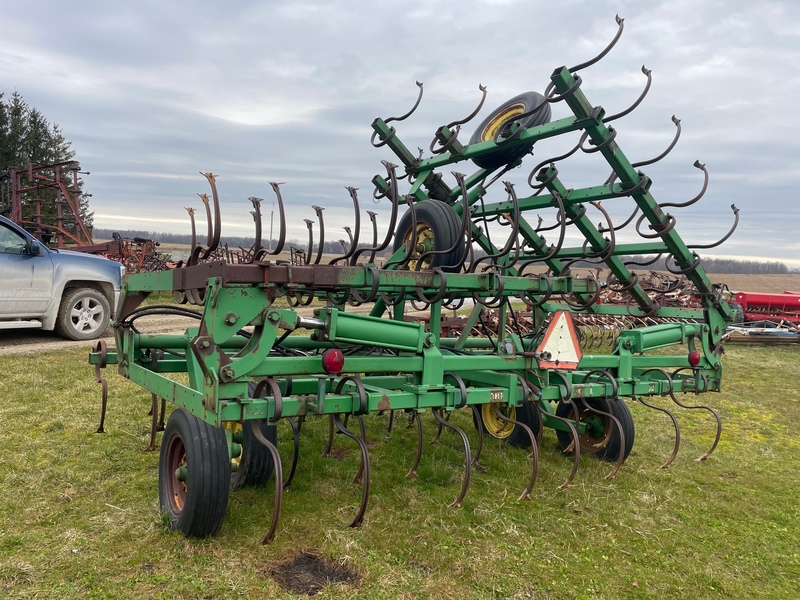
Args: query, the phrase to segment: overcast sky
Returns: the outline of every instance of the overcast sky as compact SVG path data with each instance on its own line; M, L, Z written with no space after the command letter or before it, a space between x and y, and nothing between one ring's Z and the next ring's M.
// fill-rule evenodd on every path
M684 202L699 192L704 177L692 165L698 158L710 171L710 188L698 205L670 210L677 218L677 229L687 243L710 243L725 234L733 220L730 204L741 209L741 223L730 241L704 255L780 261L800 268L800 116L800 3L795 1L613 0L407 0L403 2L330 1L131 2L39 0L32 6L0 0L3 15L0 42L0 92L17 92L63 130L84 170L96 227L190 233L186 206L199 209L201 232L205 228L198 192L210 191L199 170L217 173L223 213L223 235L253 235L249 196L263 197L266 233L274 199L268 181L282 181L290 219L289 239L308 240L303 219L315 217L311 205L324 206L328 240L345 236L341 228L354 220L346 185L359 187L363 210L378 210L382 227L389 225L387 201L373 205L370 180L392 154L369 144L373 118L405 114L417 96L416 80L424 83L425 94L419 110L396 130L409 148L428 148L437 127L470 114L479 101L478 83L489 87L484 111L460 134L465 143L480 119L509 98L526 90L544 91L554 67L575 65L599 53L616 33L615 13L626 19L622 39L602 62L581 72L584 94L611 115L631 105L645 85L642 64L653 71L652 91L636 111L614 123L620 148L634 162L653 158L669 145L676 130L670 116L681 118L682 136L674 150L660 163L643 168L653 181L652 193L659 202ZM609 170L599 154L575 156L558 167L565 185L575 188L602 184ZM507 176L524 196L528 171L538 162L574 146L579 136L540 142L523 165ZM604 202L618 224L628 216L634 203L630 198ZM568 116L566 105L553 105L553 119ZM487 200L505 200L501 186L496 184ZM635 240L630 227L620 234L623 241ZM458 164L455 170L472 172L468 164Z

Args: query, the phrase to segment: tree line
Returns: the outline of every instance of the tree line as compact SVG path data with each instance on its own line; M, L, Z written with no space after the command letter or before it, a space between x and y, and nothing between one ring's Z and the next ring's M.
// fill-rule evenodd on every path
M11 208L11 169L25 170L30 162L40 165L48 165L75 160L75 153L59 125L50 122L39 109L28 104L19 92L15 90L8 98L0 89L0 214L7 214ZM57 192L53 189L41 189L34 193L24 193L22 199L23 219L29 219L34 211L36 198L43 200L41 207L45 220L55 216L56 209L53 201ZM82 218L89 228L92 223L92 215L88 206L88 195L82 192L82 186L78 199ZM62 177L68 188L72 189L71 173L70 169L62 169ZM54 179L53 171L44 173L49 179ZM70 217L65 206L65 216ZM26 186L32 183L25 181Z

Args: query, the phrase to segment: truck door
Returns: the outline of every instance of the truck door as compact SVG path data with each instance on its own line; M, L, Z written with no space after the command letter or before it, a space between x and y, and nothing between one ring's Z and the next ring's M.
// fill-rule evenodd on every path
M52 297L53 265L48 251L40 247L40 254L35 255L30 252L29 239L0 221L0 318L36 318L45 314Z

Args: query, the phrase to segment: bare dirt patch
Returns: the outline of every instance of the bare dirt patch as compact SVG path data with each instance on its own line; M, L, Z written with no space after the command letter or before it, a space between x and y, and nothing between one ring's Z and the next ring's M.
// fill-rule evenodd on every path
M271 568L267 570L266 574L271 577L283 588L289 592L311 596L318 594L327 586L333 584L341 584L356 585L360 580L359 575L345 565L336 563L330 560L313 550L301 550L297 553Z

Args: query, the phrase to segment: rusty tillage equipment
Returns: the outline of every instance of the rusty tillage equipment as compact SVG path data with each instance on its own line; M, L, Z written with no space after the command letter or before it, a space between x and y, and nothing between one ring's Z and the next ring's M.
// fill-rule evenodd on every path
M374 120L372 145L392 149L402 167L384 161L386 174L374 177L375 198L391 203L391 221L381 244L373 214L373 244L359 243L360 221L356 189L349 188L357 218L344 254L323 262L322 209L315 207L321 225L315 254L312 233L304 264L278 264L258 242L240 262L214 260L219 242L219 203L213 175L206 174L212 190L208 244L197 244L188 262L171 271L128 275L115 327L116 351L108 351L101 342L90 357L105 388L100 368L115 363L121 374L150 391L153 399L151 448L163 423L165 399L176 406L164 430L160 456L160 503L173 528L189 536L214 535L223 524L230 487L265 484L275 475L273 520L263 542L272 540L277 530L284 489L296 474L302 423L317 416L330 419L330 441L337 430L359 445L363 499L351 526L362 523L369 498L370 464L362 419L370 413L403 411L416 427L420 440L413 473L422 455L422 415L431 413L438 427L455 431L463 442L465 475L454 505L462 503L485 435L532 449L532 470L521 498L528 498L536 476L542 428L553 428L564 452L573 456L572 470L563 485L571 482L583 453L613 462L612 477L632 450L635 428L625 400L649 405L649 396L671 396L681 407L708 409L716 420L717 434L707 457L719 441L720 420L711 408L683 404L679 397L721 389L720 339L733 312L707 278L694 247L685 245L675 228L676 219L654 200L649 177L625 156L609 123L633 109L611 116L584 95L580 73L602 57L621 35L622 20L616 38L599 57L572 68L556 68L543 95L531 91L507 102L488 116L465 145L457 137L467 119L438 128L428 158L410 153L392 124L410 116ZM582 355L571 314L674 318L681 320L619 332L609 354ZM690 279L703 308L670 307L636 277L634 256L667 255L669 269ZM527 196L506 182L499 199L490 199L493 184L527 158L537 141L574 133L578 141L571 152L536 164L528 180L533 193ZM572 189L560 176L558 166L578 150L606 160L612 174L598 186ZM170 312L197 318L197 325L175 335L139 333L134 321L140 316ZM607 285L630 298L627 303L598 304L601 285L594 276L578 277L572 272L578 260L605 267L614 275ZM287 477L276 447L276 423L288 421L294 434L294 453ZM472 410L480 439L474 453L465 432L447 419L453 411ZM635 211L623 226L614 226L601 203L626 201ZM461 305L468 316L459 336L441 335L449 309ZM181 301L201 307L140 305L153 291L170 291ZM473 335L490 308L500 322L493 336ZM633 221L642 241L617 244L619 229ZM411 303L427 311L426 324L405 320ZM542 211L556 216L549 228L525 217ZM533 328L517 327L517 311L532 310ZM592 206L606 216L606 225L594 226L586 212ZM271 184L281 205L280 247L285 239L285 218L279 185ZM441 171L452 166L475 172L455 175L450 186ZM551 121L551 105L567 106L570 116ZM674 461L681 438L674 414L658 406L675 425ZM583 244L567 247L567 230L582 234ZM490 225L505 232L505 242L490 239ZM392 244L392 255L379 266L375 258ZM548 244L542 232L553 230L557 240ZM347 423L359 423L360 434L348 430ZM368 314L350 308L363 305Z

